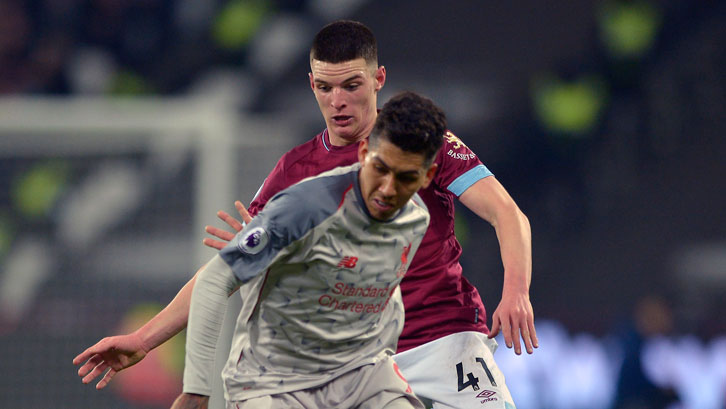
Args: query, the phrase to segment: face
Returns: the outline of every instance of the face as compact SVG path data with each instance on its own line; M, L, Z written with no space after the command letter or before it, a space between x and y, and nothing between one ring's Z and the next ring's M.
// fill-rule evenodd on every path
M374 125L377 113L377 94L385 82L385 67L370 67L362 57L354 60L338 63L329 63L313 59L311 63L310 84L326 123L332 145L342 146L357 142L368 136Z
M390 219L406 204L413 194L422 188L428 187L438 166L434 163L426 168L424 156L420 154L406 152L384 139L380 139L377 147L372 147L366 139L359 144L358 155L361 163L360 180L361 192L370 214L376 219L385 221Z

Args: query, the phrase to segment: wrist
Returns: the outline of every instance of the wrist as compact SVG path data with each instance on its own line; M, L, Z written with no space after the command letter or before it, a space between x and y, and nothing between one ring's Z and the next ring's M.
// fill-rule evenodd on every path
M137 339L141 349L146 353L148 353L158 345L154 345L151 339L148 335L144 327L142 327L130 334Z
M521 275L515 277L511 275L505 275L503 286L503 294L506 293L522 294L527 295L529 294L529 280L526 279Z

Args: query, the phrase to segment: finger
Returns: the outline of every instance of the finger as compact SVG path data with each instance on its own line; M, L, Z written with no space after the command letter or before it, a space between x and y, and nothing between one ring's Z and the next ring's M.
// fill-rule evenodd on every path
M111 368L101 380L97 384L95 388L99 390L105 388L112 379L117 372L117 371L112 368Z
M242 223L227 213L221 210L217 212L217 216L231 227L236 231L241 231L243 227Z
M530 330L526 324L521 327L520 326L520 330L525 347L526 350L528 354L532 354L533 353L533 349Z
M505 341L505 343L508 348L512 348L513 345L512 340L511 326L508 320L501 320L502 324L501 322L502 331Z
M532 344L534 348L538 348L539 344L536 332L536 328L535 328L533 319L530 319L528 323L530 334L532 340Z
M215 240L209 238L205 238L204 240L203 238L203 244L209 247L219 250L221 250L226 246L227 242L223 242Z
M235 206L242 219L245 223L249 223L252 219L252 218L246 208L242 202L238 200L239 201L235 201Z
M73 364L76 365L86 361L90 358L98 353L102 349L100 346L105 339L100 341L94 345L88 348L73 359Z
M80 367L78 371L78 375L81 377L85 376L89 372L98 365L103 362L103 358L99 355L95 355L89 359L85 364Z
M89 374L85 376L82 380L83 383L86 384L90 382L105 371L109 366L105 361L94 368Z
M78 365L82 362L85 362L91 355L87 348L87 350L76 356L72 361L74 365Z
M217 237L222 240L226 241L230 241L234 238L235 234L219 228L212 226L207 226L206 225L205 230L207 233Z
M517 355L521 354L520 330L520 329L518 325L512 325L511 330L511 337L513 342L514 350Z
M493 317L492 327L488 336L489 339L494 338L499 334L500 328L500 321L497 317Z

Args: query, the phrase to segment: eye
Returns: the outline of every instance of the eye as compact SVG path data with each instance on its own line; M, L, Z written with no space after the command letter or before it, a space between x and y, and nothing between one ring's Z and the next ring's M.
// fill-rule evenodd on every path
M380 165L374 165L374 170L375 170L380 174L384 174L387 172L386 168Z
M353 91L357 89L360 85L359 83L352 83L345 86L345 89L349 91Z
M331 88L330 86L323 84L318 84L317 88L321 91L326 92L328 92Z
M410 176L406 175L408 176L402 176L398 177L398 179L401 183L408 184L414 183L417 179L415 176Z

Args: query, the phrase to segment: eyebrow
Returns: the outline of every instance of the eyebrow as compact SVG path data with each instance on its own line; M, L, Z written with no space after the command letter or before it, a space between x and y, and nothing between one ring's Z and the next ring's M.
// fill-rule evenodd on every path
M343 84L356 80L363 78L364 77L360 74L356 74L346 79L341 82ZM315 78L314 81L316 83L329 84L329 82L319 79Z
M376 155L374 155L372 159L376 160L386 168L391 171L398 176L408 176L409 174L414 175L419 175L419 170L406 170L398 172L397 172L390 166Z

